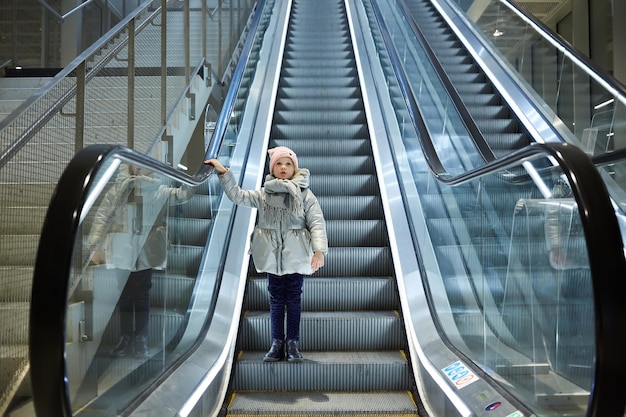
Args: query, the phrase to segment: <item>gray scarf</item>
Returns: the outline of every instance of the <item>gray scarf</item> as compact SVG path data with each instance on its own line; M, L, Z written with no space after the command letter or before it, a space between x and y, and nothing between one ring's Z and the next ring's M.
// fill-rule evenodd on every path
M265 193L264 205L265 219L268 224L278 227L284 227L288 228L294 223L294 219L304 215L302 196L302 190L309 188L309 179L310 173L308 169L303 168L298 170L291 179L279 179L270 174L266 176L263 189Z

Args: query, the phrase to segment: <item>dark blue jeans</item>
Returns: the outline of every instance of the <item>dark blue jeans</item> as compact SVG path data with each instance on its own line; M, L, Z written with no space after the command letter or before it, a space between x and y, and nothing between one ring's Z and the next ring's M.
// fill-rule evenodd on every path
M150 309L150 290L152 286L152 269L132 272L128 278L119 300L120 328L122 336L146 336L148 328Z
M304 278L302 274L290 274L279 276L268 273L268 289L270 297L270 311L271 331L272 339L285 340L285 314L286 316L286 340L299 340L300 321L301 313L301 298L303 282Z

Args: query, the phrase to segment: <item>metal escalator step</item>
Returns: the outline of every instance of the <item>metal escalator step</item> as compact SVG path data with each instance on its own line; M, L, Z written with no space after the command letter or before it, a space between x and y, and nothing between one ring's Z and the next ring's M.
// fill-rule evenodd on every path
M301 139L305 138L316 139L341 139L360 138L367 137L368 134L366 125L358 124L343 125L339 124L328 125L314 124L300 125L274 124L272 127L272 137L279 139L285 138L294 139Z
M233 396L228 406L227 416L249 417L290 416L300 416L315 417L338 416L399 417L418 416L417 407L411 394L406 391L393 392L387 391L383 392L292 392L285 393L253 392L240 392Z
M274 140L275 146L286 146L294 150L300 157L311 156L324 156L328 155L328 149L332 147L334 156L343 156L347 158L355 156L366 156L371 155L371 149L369 140L364 138L352 138L347 140L319 139L312 140L310 139L288 139ZM321 173L315 176L325 175ZM312 176L311 180L315 180Z
M362 108L362 103L357 97L339 100L331 100L327 98L313 97L305 100L294 98L278 98L276 104L275 109L278 111L294 110L292 111L327 111L336 109L341 111L352 110L357 110Z
M211 220L207 219L203 219L180 217L168 217L168 227L169 241L178 244L194 246L200 246L204 247L208 236L211 224Z
M475 110L474 106L496 106L500 105L501 101L501 97L499 95L491 93L483 94L472 93L470 94L462 94L463 100L469 108L470 107Z
M310 88L319 88L323 89L334 88L338 88L355 87L355 82L353 77L332 77L310 76L308 77L300 76L298 77L283 77L280 82L280 86L305 89ZM297 90L293 91L297 94Z
M483 83L486 81L485 77L482 73L478 73L474 72L475 73L448 73L449 77L453 84L458 85L456 84Z
M302 351L359 351L396 350L403 349L406 342L402 320L396 311L303 311L301 316L300 345ZM245 351L266 351L271 343L271 337L269 311L249 311L244 314L240 329L241 334L246 336L242 338L240 348Z
M488 134L507 133L515 133L519 132L519 128L520 124L517 120L506 118L508 119L484 119L480 124L481 131L486 135Z
M302 311L315 311L392 310L398 306L399 301L395 281L389 277L341 277L337 278L319 277L305 277L302 295ZM264 276L249 280L246 294L244 310L263 310L269 307L269 295L267 289L267 280Z
M292 111L294 110L286 111L281 110L276 112L274 116L275 123L302 124L320 124L324 125L337 124L343 125L348 124L366 123L365 113L363 111L351 110L346 110L329 112L324 110Z
M493 88L489 84L483 83L472 83L468 84L460 84L455 86L460 95L464 97L475 95L485 94L489 94L493 93Z
M520 133L514 132L510 133L502 132L503 133L491 134L485 134L486 139L490 143L494 153L500 151L507 154L524 147L530 145L531 141L530 137L525 133Z
M461 50L463 46L461 42L456 39L440 39L436 38L435 40L429 39L429 43L431 47L434 51L450 51L447 53L453 53L457 50Z
M310 188L318 198L322 196L342 195L347 196L374 196L378 194L378 183L375 176L369 174L355 175L323 175L317 174L311 177L310 184Z
M308 77L312 76L319 77L356 77L356 69L353 67L341 67L337 68L331 67L317 68L304 68L300 66L298 67L287 67L282 69L283 77Z
M378 219L382 218L383 214L382 202L380 196L323 196L317 196L326 220L337 220L346 219L344 220L360 219L364 220L369 219Z
M321 61L322 55L318 57L314 57L306 59L285 59L284 65L288 68L313 67L349 67L353 60L348 58L331 58L325 61Z
M177 216L199 219L210 219L211 207L217 207L217 201L215 197L207 195L195 194L190 200L183 204L176 206L175 209Z
M358 175L365 174L375 174L375 166L373 157L369 156L355 156L347 158L342 156L303 156L299 158L299 166L308 168L314 176L315 173L350 174Z
M472 58L464 54L449 54L451 55L446 54L444 55L442 54L439 58L439 60L443 66L447 66L466 65L472 62Z
M506 119L510 117L510 112L508 107L498 105L494 106L487 103L474 103L469 109L475 119ZM476 123L481 123L484 121L481 120Z
M333 48L321 49L323 48L315 49L311 48L301 49L286 49L284 56L288 64L292 62L291 60L297 61L298 63L297 67L301 67L301 62L313 59L314 60L319 60L320 56L325 58L327 64L328 61L341 60L349 60L351 57L351 51L345 47L350 45L348 44L345 46L339 44Z
M479 70L478 66L474 63L458 63L458 61L455 65L451 65L446 71L449 76L452 77L457 74L473 74L478 72ZM453 56L456 57L458 56Z
M323 391L327 392L340 391L395 391L405 389L410 383L410 369L404 352L398 350L349 352L335 351L302 351L304 359L301 363L292 364L285 361L269 364L263 362L264 351L243 351L238 356L238 363L233 376L233 389L245 391L257 391L261 389L269 391Z
M327 47L336 49L341 47L351 49L351 43L348 31L343 29L338 30L334 30L330 33L325 34L321 33L311 34L311 30L304 28L293 28L297 30L292 30L292 36L289 36L286 41L286 49L293 49L298 48L302 50L310 49L319 50L323 50ZM331 39L337 42L324 43L324 41L328 39Z
M315 87L304 88L300 87L291 87L287 86L280 89L278 93L278 100L287 98L300 99L298 100L306 99L307 101L311 99L328 99L333 98L339 100L354 98L360 98L358 87L354 86L329 89L322 89ZM305 102L302 104L306 104L306 100Z
M328 220L326 224L327 233L329 245L333 247L369 246L377 247L389 245L386 226L384 220Z
M153 284L150 292L152 306L161 306L177 312L181 314L185 314L189 306L195 283L195 277L174 274L164 271L154 271Z
M332 247L326 256L324 269L318 273L320 274L337 277L344 276L383 276L390 275L393 270L393 263L390 247Z
M167 269L169 273L180 274L187 276L195 276L200 266L204 250L204 246L175 245L171 245L168 252Z

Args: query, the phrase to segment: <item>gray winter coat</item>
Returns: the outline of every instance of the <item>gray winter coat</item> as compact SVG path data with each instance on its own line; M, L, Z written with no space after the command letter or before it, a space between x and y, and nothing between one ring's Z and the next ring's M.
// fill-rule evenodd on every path
M242 190L230 170L218 176L221 184L227 196L233 203L258 209L258 221L252 236L250 253L257 271L280 275L299 273L305 275L311 275L311 260L314 252L328 253L328 247L325 220L316 196L309 189L309 169L299 169L291 180L280 180L271 175L267 175L264 187L259 190Z
M89 251L104 250L106 267L135 271L149 269L165 269L167 260L168 241L166 219L168 206L185 203L193 196L193 189L187 186L171 187L163 183L159 179L149 175L131 173L129 166L122 164L116 177L116 181L103 197L94 217L88 240Z

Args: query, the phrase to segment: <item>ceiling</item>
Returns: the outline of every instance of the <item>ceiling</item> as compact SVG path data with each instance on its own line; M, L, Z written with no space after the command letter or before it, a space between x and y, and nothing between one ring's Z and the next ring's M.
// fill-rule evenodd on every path
M527 11L543 22L549 25L556 23L572 10L572 0L512 0L515 2Z

